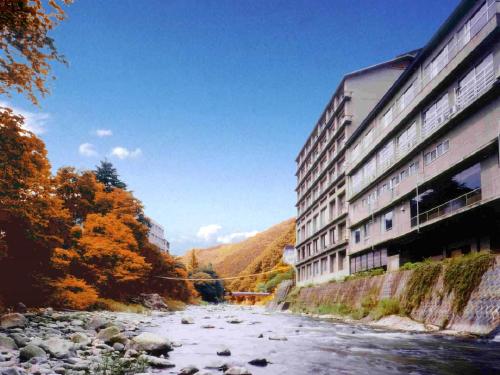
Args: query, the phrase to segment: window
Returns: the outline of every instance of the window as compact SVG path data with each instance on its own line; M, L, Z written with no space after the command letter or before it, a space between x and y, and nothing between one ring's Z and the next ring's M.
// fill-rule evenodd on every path
M373 138L373 128L369 130L368 130L365 136L364 135L363 143L363 147L366 148L370 146L372 142Z
M392 122L393 118L393 107L392 107L383 115L382 120L382 127L386 127Z
M392 164L394 157L394 142L391 140L379 151L378 156L378 161L380 169L383 170L387 168Z
M330 243L333 244L336 242L335 228L331 228L333 229L330 229L329 233L330 239Z
M428 66L429 72L429 79L431 79L438 75L438 74L447 64L449 60L448 55L448 45L446 45Z
M422 128L422 137L426 138L441 126L449 116L449 105L448 92L439 99L439 100L434 103L424 112L424 116Z
M382 215L382 219L381 223L382 227L382 232L388 231L392 229L393 227L393 210Z
M391 190L395 188L399 183L399 175L395 175L397 176L392 177L389 183L390 187Z
M424 159L425 165L428 165L436 159L441 156L448 151L449 147L449 140L445 140L437 145L435 148L424 154Z
M354 160L358 157L360 149L360 143L359 143L355 145L352 150L352 159Z
M484 59L464 77L459 82L457 92L457 105L459 108L463 108L473 101L478 96L492 85L494 81L494 72L493 55L491 54Z
M371 220L363 225L363 236L365 241L369 239L370 235L371 224Z
M417 142L417 131L416 124L415 122L400 134L397 140L398 153L404 154L415 146Z
M406 90L400 98L399 100L400 108L401 111L408 106L415 96L415 94L416 90L415 85L416 87L415 80Z
M412 162L409 167L409 175L413 175L413 174L417 173L418 169L418 165L419 165L418 161L414 162Z
M321 236L321 243L320 241L321 249L323 250L327 248L327 235L326 233Z
M361 230L362 229L358 228L353 231L353 238L355 243L359 243L361 240Z
M327 258L323 258L322 260L321 258L321 274L327 273Z

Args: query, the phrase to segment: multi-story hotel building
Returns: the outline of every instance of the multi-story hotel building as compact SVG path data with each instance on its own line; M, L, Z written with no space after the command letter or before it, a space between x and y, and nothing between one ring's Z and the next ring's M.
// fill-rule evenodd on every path
M404 262L431 257L442 257L486 249L500 250L500 173L498 147L500 128L500 101L498 83L500 68L499 28L500 16L500 2L493 0L472 1L468 0L461 3L357 129L347 142L348 152L347 174L348 178L349 226L351 233L349 252L351 273L382 266L394 269Z
M165 237L165 231L163 227L152 219L148 218L151 226L149 230L148 237L149 242L157 246L161 250L165 252L169 252L169 243Z
M500 160L499 156L500 112L499 80L500 74L500 2L493 0L463 0L414 60L406 54L404 72L391 67L397 60L360 71L345 77L298 157L297 284L321 282L341 275L379 267L396 268L402 263L432 257L441 257L485 249L500 251ZM334 144L340 130L343 135L341 146L333 151L340 156L329 158L329 146ZM339 158L345 161L330 179L329 171ZM347 124L337 117L338 113L352 116ZM360 84L355 90L349 83L353 77ZM362 83L376 89L369 93ZM374 102L359 100L364 96L372 98ZM329 234L333 230L333 242Z
M344 276L349 273L347 258L348 230L347 225L347 197L345 171L346 153L346 140L351 137L362 121L413 59L415 53L408 53L386 62L345 75L319 119L316 125L296 159L297 167L297 245L297 282L300 284L323 281Z

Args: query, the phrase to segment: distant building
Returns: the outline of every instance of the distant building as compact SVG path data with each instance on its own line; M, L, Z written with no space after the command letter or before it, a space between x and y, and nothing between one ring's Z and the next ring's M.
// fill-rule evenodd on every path
M165 252L169 252L169 243L167 240L166 241L164 228L159 224L153 220L149 218L151 225L148 235L149 242L155 245Z
M295 264L297 260L296 250L294 246L292 245L286 245L283 250L283 262L290 265L295 265Z

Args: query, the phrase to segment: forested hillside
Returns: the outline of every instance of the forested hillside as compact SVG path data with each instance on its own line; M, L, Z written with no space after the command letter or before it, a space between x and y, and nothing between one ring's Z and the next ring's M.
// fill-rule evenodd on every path
M280 263L283 247L288 244L295 244L295 219L288 219L252 237L241 242L227 245L222 245L206 249L192 249L182 258L186 264L194 251L200 265L212 265L214 270L222 277L227 277L252 274L271 270ZM257 279L256 277L245 279L241 286L238 280L226 284L230 289L235 290L241 287L248 289L255 289L258 282L266 281L266 277Z

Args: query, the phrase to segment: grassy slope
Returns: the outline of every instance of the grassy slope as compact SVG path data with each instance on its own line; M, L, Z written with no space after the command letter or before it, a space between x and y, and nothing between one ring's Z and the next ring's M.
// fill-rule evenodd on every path
M247 268L262 255L271 244L287 233L294 233L295 219L289 219L257 234L257 235L241 242L232 244L218 246L206 249L195 249L200 265L212 264L216 272L222 277L235 276L247 271ZM191 249L181 259L186 263L188 261ZM282 251L284 245L288 243L293 244L295 239L288 236L294 240L286 243L279 242Z

